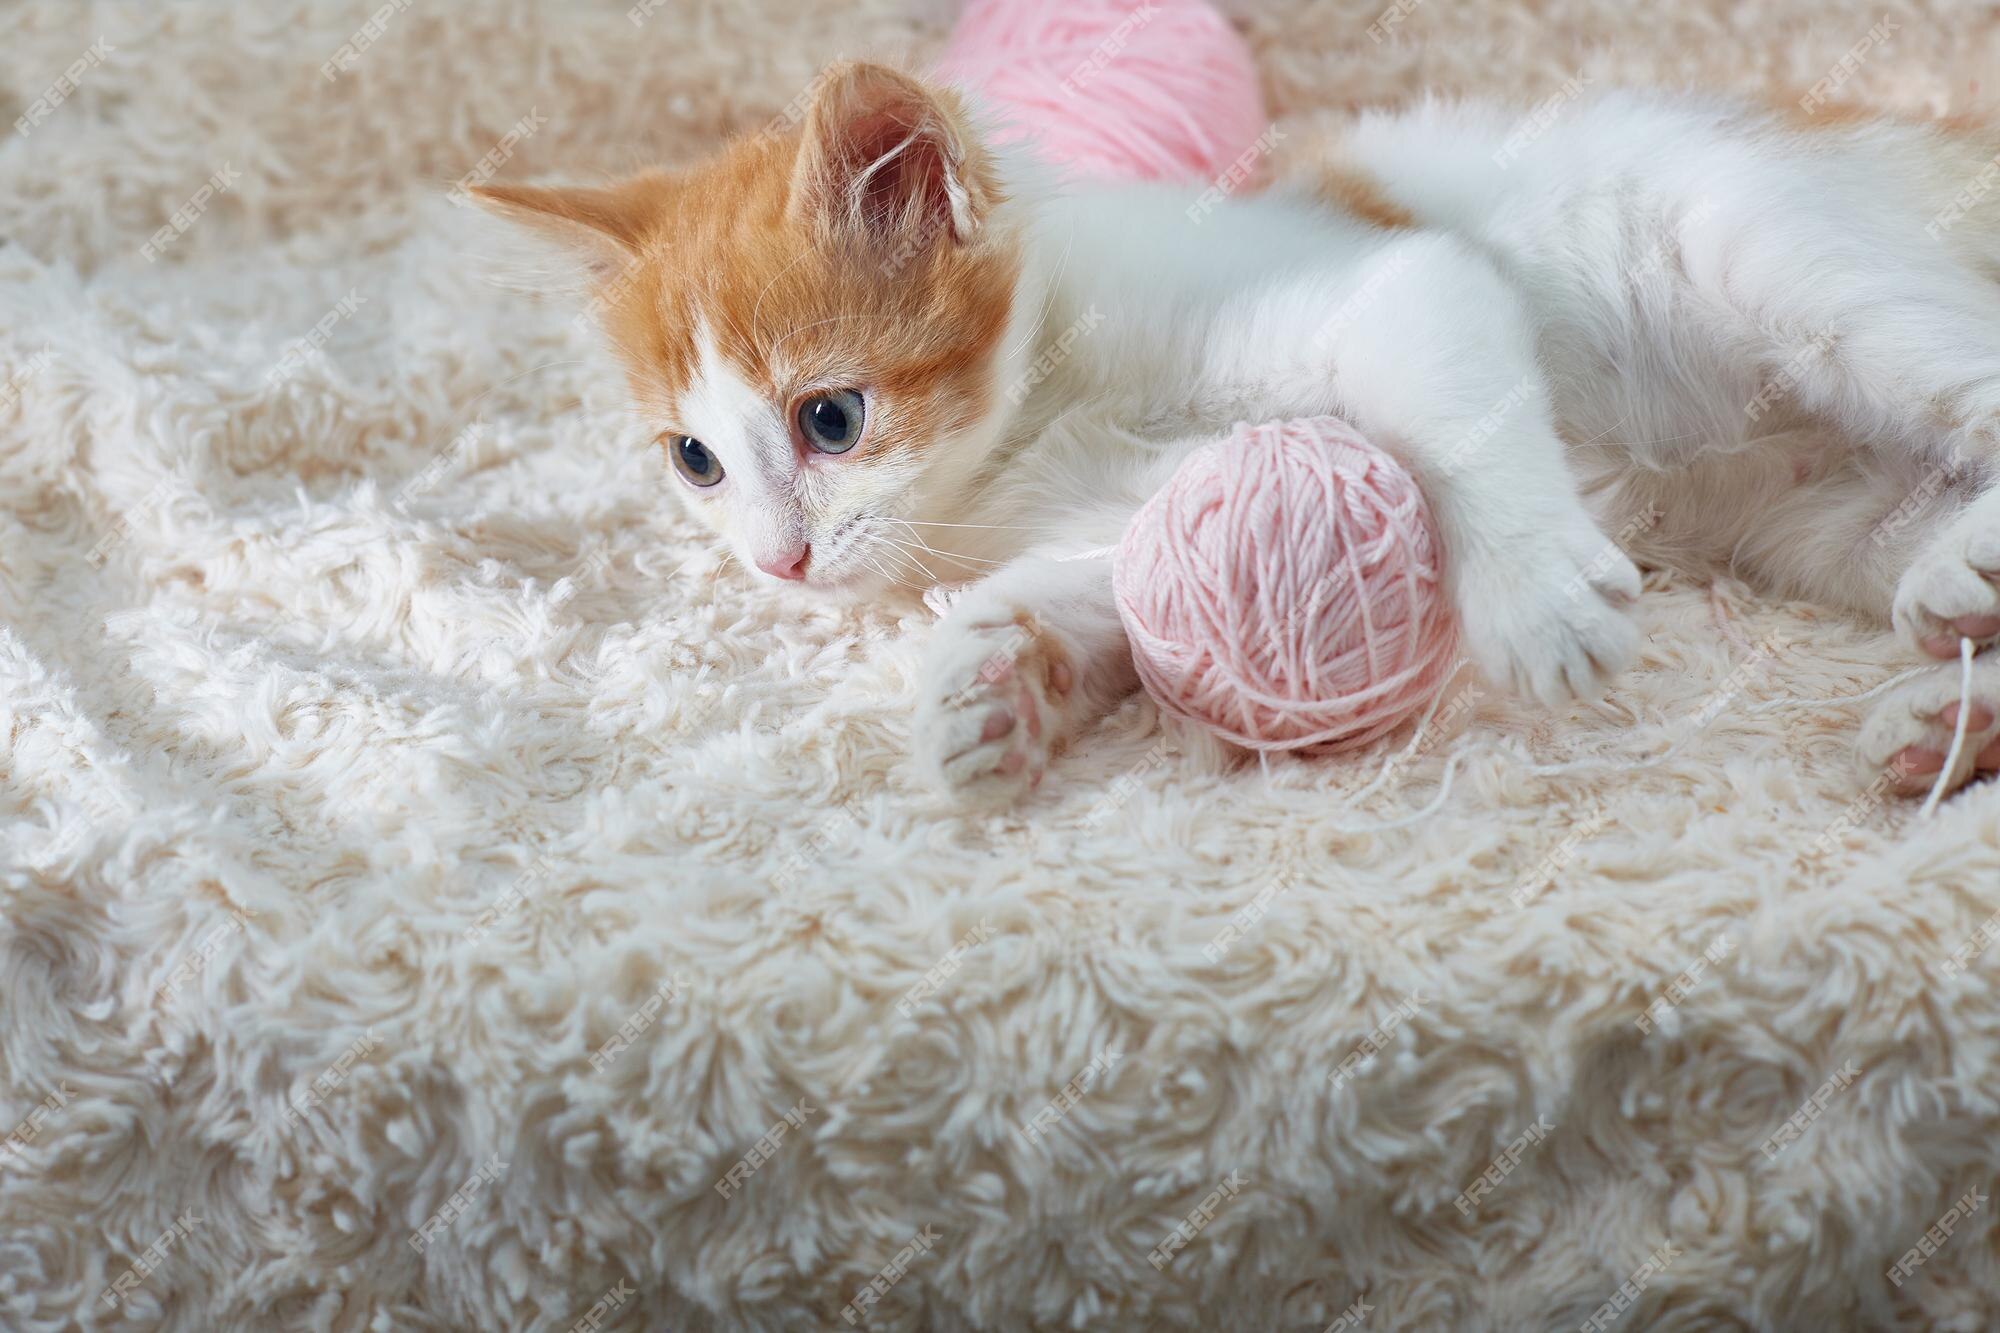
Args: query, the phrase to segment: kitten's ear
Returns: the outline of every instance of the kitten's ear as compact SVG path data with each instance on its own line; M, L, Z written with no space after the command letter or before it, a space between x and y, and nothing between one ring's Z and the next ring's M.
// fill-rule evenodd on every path
M605 279L622 270L636 255L659 214L660 182L642 176L621 184L603 188L482 185L470 188L470 195L488 209L554 239L580 255L594 278Z
M945 234L961 244L973 236L998 193L987 158L971 134L955 95L930 89L917 80L883 65L849 62L826 70L806 119L788 203L790 216L858 232L899 249L918 248Z

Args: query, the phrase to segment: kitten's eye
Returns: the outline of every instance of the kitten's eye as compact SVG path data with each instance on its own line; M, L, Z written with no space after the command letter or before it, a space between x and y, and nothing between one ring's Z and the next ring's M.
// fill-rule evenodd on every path
M832 454L844 453L860 439L864 420L864 407L862 395L852 390L836 390L815 395L803 401L797 411L798 426L807 443L817 451Z
M719 462L699 440L683 435L675 435L668 439L668 451L678 471L692 484L698 487L712 487L723 478L723 470Z

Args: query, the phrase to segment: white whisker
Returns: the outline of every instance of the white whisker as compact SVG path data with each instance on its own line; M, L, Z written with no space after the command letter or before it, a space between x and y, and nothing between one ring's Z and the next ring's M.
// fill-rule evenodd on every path
M915 549L880 535L875 538L874 550L891 559L920 571L923 577L935 581L937 576L916 554Z
M941 527L1005 531L1021 531L1042 532L1045 528L1035 525L1015 525L956 523L897 519L896 521L912 527Z
M750 322L750 330L754 343L756 331L759 327L758 318L760 314L762 302L775 284L812 253L810 249L802 249L798 254L765 284L753 306Z
M1006 355L1010 357L1031 345L1040 335L1045 326L1063 275L1075 246L1075 228L1073 220L1063 252L1045 287L1045 297L1035 324L1014 347L1008 349Z
M792 337L821 325L852 320L895 320L898 316L861 312L856 312L832 316L799 326L785 333L772 344L772 353L781 348Z
M945 560L962 561L991 566L998 566L1008 562L956 552L942 551L920 542L914 546L884 534L878 536L878 540L884 541L904 550L913 552L920 549L931 555Z
M730 554L726 550L726 542L719 542L698 551L673 570L667 577L671 579L676 576L696 561L718 551L723 551L723 560L720 564L726 564Z

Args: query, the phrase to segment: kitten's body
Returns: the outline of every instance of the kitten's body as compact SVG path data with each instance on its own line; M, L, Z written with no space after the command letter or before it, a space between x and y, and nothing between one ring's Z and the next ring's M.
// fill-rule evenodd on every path
M1490 675L1550 701L1589 690L1631 656L1637 573L1604 534L1615 531L1635 555L1704 572L1729 567L1774 589L1887 617L1934 653L2000 633L2000 494L1987 485L2000 444L2000 219L1930 225L1985 160L1986 148L1930 128L1876 122L1808 132L1736 105L1617 94L1570 108L1523 146L1519 122L1498 109L1444 103L1362 118L1338 150L1333 205L1294 187L1199 207L1200 187L1034 188L1034 173L979 150L954 100L865 65L834 79L790 154L758 146L792 174L779 212L746 216L744 230L791 228L810 252L773 273L732 358L712 330L744 322L696 283L648 297L695 334L676 376L634 335L619 340L638 393L666 430L706 439L746 476L736 497L695 491L696 505L747 557L832 583L869 568L915 583L982 576L939 627L915 743L947 786L967 796L1007 797L1038 780L1051 749L1134 684L1103 560L1073 558L1110 542L1187 449L1243 420L1337 412L1405 459L1432 500L1469 649ZM984 362L977 408L915 442L896 432L933 401L869 359L870 320L929 332L939 363ZM785 433L796 394L831 381L870 389L877 450L834 465ZM1944 686L1919 679L1876 714L1862 746L1870 763L1937 746ZM836 312L763 304L797 264L878 265L885 315L865 309L871 284L849 285ZM964 344L964 290L1005 271L1004 332ZM2000 673L1985 659L1971 752L2000 766L1993 715ZM850 343L807 366L782 350L793 334L851 320ZM534 192L498 192L503 207L580 220ZM620 244L643 262L665 239L631 221Z

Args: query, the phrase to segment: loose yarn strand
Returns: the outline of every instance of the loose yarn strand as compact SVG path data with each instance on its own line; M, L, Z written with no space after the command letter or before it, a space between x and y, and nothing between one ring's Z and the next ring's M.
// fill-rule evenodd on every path
M1928 819L1933 816L1962 757L1967 735L1971 709L1973 664L1975 645L1969 637L1960 637L1960 698L1952 742L1933 786L1920 810L1920 818Z

